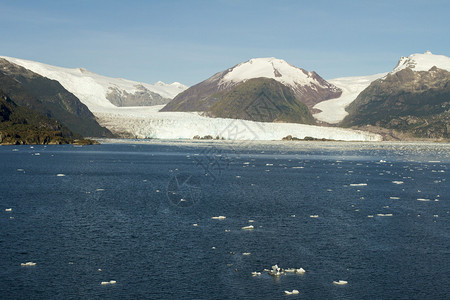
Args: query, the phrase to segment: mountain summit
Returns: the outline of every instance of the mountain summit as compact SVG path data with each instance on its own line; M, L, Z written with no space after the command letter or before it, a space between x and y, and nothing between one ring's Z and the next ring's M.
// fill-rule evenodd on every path
M248 109L242 105L249 105L261 98L261 93L265 93L264 99L268 100L267 95L280 95L281 98L270 98L271 106L276 107L280 104L286 103L286 99L291 99L290 95L286 94L280 86L284 87L292 93L294 102L289 100L289 105L306 105L310 110L316 104L325 100L338 97L342 92L339 88L327 82L316 73L307 71L289 64L284 60L273 58L254 58L218 73L195 85L178 95L160 111L197 111L206 112L213 116L233 118L242 118L241 114L227 114L232 111L238 112ZM227 99L226 107L235 109L226 112L220 111L219 107L225 107L222 102ZM260 116L249 115L247 119L260 121ZM261 81L255 85L254 79L264 80L264 88ZM279 119L278 115L274 120L281 122L288 120ZM269 91L268 87L277 89L277 92ZM272 80L276 83L270 83L266 80ZM274 121L269 118L263 121ZM239 91L234 90L239 86ZM244 96L245 94L245 99L239 99Z
M397 65L391 73L396 73L407 68L413 71L428 71L434 66L438 68L443 70L450 71L450 58L446 56L442 55L437 55L433 54L429 51L427 51L423 54L413 54L407 57L401 57Z

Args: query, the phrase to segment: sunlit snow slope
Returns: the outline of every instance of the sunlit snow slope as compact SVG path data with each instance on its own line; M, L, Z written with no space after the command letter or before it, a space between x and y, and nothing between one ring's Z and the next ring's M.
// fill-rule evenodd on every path
M313 115L313 116L320 121L335 124L343 120L348 113L344 110L348 105L355 100L357 96L375 80L383 77L388 73L382 73L369 76L346 77L327 80L342 90L343 92L341 96L337 98L324 101L315 105L314 108L322 111Z
M188 87L176 82L170 84L166 84L160 81L152 85L119 78L112 78L96 74L85 69L81 68L72 69L53 66L37 62L9 57L0 56L0 57L50 79L57 80L67 90L79 98L81 102L85 104L93 113L105 107L116 107L107 99L107 95L112 89L131 94L147 90L160 95L165 98L173 98L179 93L185 90Z

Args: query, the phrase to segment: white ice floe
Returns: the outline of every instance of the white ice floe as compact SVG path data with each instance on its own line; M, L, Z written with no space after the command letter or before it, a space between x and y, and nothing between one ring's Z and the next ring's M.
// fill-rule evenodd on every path
M28 262L24 263L21 263L21 266L36 266L36 263L32 262Z
M252 276L260 276L261 274L261 272L255 272L257 271L253 272L252 271Z
M67 175L61 173L56 175L58 177L63 177Z
M306 273L306 270L302 268L297 269L295 271L296 273L301 275Z
M194 223L193 226L196 227L199 225L196 223Z
M333 284L338 285L344 285L348 284L348 281L342 280L338 280L340 281L333 281Z
M420 198L418 198L417 201L427 202L432 201L430 199Z
M252 225L248 225L250 226L245 226L240 229L247 230L253 230L254 228L254 226Z
M394 215L392 213L382 214L384 213L381 213L377 214L377 216L384 217L390 217Z
M401 181L392 181L392 183L396 184L400 185L398 184L402 184L405 182Z
M350 186L367 186L367 183L353 183L355 184L350 184Z
M216 220L222 220L226 219L226 216L214 216L216 217L212 217L211 219Z
M101 285L110 285L115 284L118 282L114 280L109 280L111 281L103 281L102 280Z
M5 212L12 212L12 208L7 208L6 207Z
M247 256L251 255L251 253L249 252L244 252L246 253L242 253L242 255Z
M310 215L310 218L319 218L319 215Z
M390 197L391 200L396 200L400 199L400 197Z
M295 289L291 291L284 290L286 291L283 292L287 295L294 295L299 294L299 291Z

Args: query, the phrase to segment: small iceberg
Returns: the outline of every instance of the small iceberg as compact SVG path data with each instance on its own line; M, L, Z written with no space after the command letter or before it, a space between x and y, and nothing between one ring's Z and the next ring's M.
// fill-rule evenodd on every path
M417 201L428 202L430 201L430 199L420 198L418 198Z
M63 177L67 175L61 173L56 175L58 177Z
M310 218L319 218L319 215L310 215Z
M197 227L199 225L195 223L196 224L194 224L191 226Z
M240 229L247 230L253 230L254 228L254 226L252 225L248 225L250 226L245 226Z
M338 280L340 281L333 281L333 284L338 285L344 285L348 284L348 281L342 280Z
M7 208L6 207L5 212L12 212L12 208Z
M242 253L242 255L247 256L251 255L251 253L249 252L244 252L246 253Z
M302 269L304 268L300 268L295 270L296 274L301 274L301 275L306 273L306 270Z
M392 181L392 183L396 184L400 185L398 184L402 184L405 182L401 181Z
M353 183L355 184L350 184L350 186L367 186L367 183Z
M109 280L111 281L103 281L102 280L101 285L109 285L112 284L110 285L115 284L118 282L114 280Z
M217 220L222 220L226 219L226 216L216 216L218 217L213 217L210 219Z
M27 262L25 263L21 263L21 266L34 266L37 264L33 262Z
M394 215L392 213L384 214L381 213L377 214L377 216L384 217L391 217Z
M299 291L295 289L291 291L284 290L286 291L284 291L286 295L294 295L299 294Z
M252 276L256 277L254 276L260 276L261 274L261 272L255 272L257 271L253 272L252 271Z

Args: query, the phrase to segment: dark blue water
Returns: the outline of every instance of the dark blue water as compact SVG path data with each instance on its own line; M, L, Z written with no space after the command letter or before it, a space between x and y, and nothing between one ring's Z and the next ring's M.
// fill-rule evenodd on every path
M448 299L450 292L450 145L305 143L232 145L224 143L174 144L155 143L134 145L124 144L79 147L70 146L0 146L0 299L6 299L376 299ZM289 274L276 279L265 273L253 278L252 273L273 266L304 268L307 272L303 275ZM284 296L284 290L300 290L298 296ZM334 280L346 280L349 284L342 286L333 285ZM211 220L212 216L226 215L226 220ZM255 230L247 231L240 227L254 224ZM117 284L101 285L102 281L116 280ZM36 266L20 266L28 261L35 262Z

